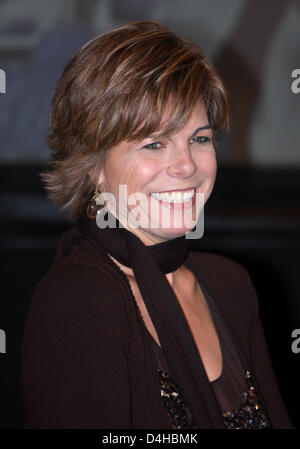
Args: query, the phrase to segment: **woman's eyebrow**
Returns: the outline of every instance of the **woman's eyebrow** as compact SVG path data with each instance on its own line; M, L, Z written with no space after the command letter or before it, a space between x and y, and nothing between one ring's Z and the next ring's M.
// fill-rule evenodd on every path
M212 129L212 126L209 124L206 125L202 127L198 127L194 132L191 137L193 137L200 131L206 129Z
M155 132L147 137L148 138L152 140L158 139L161 138L170 138L170 136L166 134L162 133L158 132ZM191 136L191 138L195 136L200 130L208 129L212 129L212 125L208 124L207 125L200 127L197 128Z

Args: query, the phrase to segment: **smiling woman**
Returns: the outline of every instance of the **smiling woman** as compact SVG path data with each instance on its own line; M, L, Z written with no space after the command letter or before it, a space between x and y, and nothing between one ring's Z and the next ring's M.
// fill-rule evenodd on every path
M77 223L62 235L52 266L35 288L22 344L22 384L26 409L26 428L163 428L180 429L203 428L292 428L275 379L259 316L256 293L246 270L234 261L214 254L188 251L187 238L195 224L188 212L198 217L212 191L216 174L215 135L218 129L228 125L228 104L225 90L215 69L196 45L175 35L157 22L139 20L95 37L79 50L67 66L58 83L51 107L51 130L48 141L53 156L42 176L50 198ZM133 195L139 203L139 227L123 221L124 214L134 212ZM164 214L167 210L171 221L165 227ZM203 199L198 208L198 196Z
M69 220L77 219L82 209L82 205L91 195L104 160L112 148L123 142L132 143L145 141L141 146L153 143L153 137L169 137L185 125L193 110L199 103L203 103L200 119L193 131L202 125L209 125L214 133L206 135L213 138L218 129L228 125L228 104L224 87L213 66L196 45L171 33L162 26L150 21L127 25L97 36L85 45L71 60L58 83L52 103L51 118L51 132L47 142L52 151L52 157L47 170L42 176L51 199L68 214Z
M191 112L186 124L177 132L173 133L170 137L164 137L159 140L147 138L140 141L123 141L111 148L99 172L98 183L102 184L102 189L114 194L118 208L125 217L136 205L130 204L118 194L120 185L127 185L126 195L131 195L138 192L144 194L145 201L139 207L140 223L150 223L147 227L139 227L135 232L146 245L162 242L168 238L173 238L192 230L196 224L191 219L193 214L188 214L188 208L195 208L195 196L203 194L205 203L212 190L216 173L216 161L211 126L207 124L208 120L206 110L203 104L200 100ZM158 208L151 202L151 198L160 203ZM170 214L163 213L166 207ZM170 116L165 120L170 122ZM196 217L201 212L197 210ZM150 226L154 223L155 227Z

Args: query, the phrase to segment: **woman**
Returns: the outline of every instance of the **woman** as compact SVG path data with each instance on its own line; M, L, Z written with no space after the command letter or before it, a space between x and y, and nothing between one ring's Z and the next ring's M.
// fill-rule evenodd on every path
M215 132L228 124L228 106L224 87L214 68L196 45L173 34L157 22L141 21L126 25L96 37L85 45L71 60L58 83L52 105L49 145L53 152L47 172L42 175L50 196L78 224L62 235L53 266L35 288L24 336L22 351L22 385L25 399L27 427L79 428L246 428L291 427L272 369L259 317L256 293L244 268L230 259L213 254L188 251L186 237L194 231L200 213L212 190L216 174Z

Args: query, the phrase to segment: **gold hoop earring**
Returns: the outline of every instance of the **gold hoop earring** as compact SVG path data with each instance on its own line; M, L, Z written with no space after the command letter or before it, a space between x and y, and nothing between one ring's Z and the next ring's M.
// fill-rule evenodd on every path
M103 193L101 187L102 184L97 184L94 191L93 195L87 207L86 212L88 217L92 219L94 219L96 218L98 213L104 208L104 205L98 204L96 203L96 199Z

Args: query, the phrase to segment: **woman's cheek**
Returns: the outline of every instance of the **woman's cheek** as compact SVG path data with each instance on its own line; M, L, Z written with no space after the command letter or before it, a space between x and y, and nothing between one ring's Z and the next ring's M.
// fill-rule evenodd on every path
M146 184L147 180L151 180L155 175L155 174L159 172L161 168L161 163L158 161L150 160L146 160L140 164L140 167L139 172L141 176L145 181Z
M213 151L205 153L199 154L196 160L196 164L198 169L200 173L204 173L208 176L213 176L216 174L217 164L215 153L214 151Z

